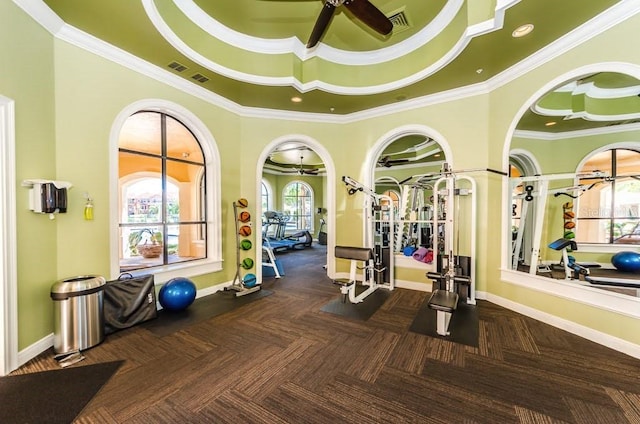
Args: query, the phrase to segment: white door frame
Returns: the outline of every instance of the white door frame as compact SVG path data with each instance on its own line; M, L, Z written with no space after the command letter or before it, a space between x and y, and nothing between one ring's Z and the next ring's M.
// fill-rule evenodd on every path
M335 200L337 187L335 166L329 151L320 143L309 136L301 134L289 134L277 138L266 146L258 159L256 173L256 188L255 205L261 205L261 188L263 171L265 162L269 156L279 145L294 142L302 144L312 149L321 159L325 168L326 177L326 191L324 194L324 206L327 211L327 228L331 229L327 233L327 260L326 265L327 275L331 278L335 278L335 259L333 253L335 245L336 236L335 232L336 212ZM256 254L256 259L255 264L258 281L262 281L262 255L259 249ZM259 227L255 230L256 236L256 244L262 247L262 232ZM259 223L262 217L255 217L255 222ZM257 206L255 210L259 210Z
M15 123L15 110L14 101L0 95L0 257L0 319L0 377L18 368L17 278L17 259L16 210Z

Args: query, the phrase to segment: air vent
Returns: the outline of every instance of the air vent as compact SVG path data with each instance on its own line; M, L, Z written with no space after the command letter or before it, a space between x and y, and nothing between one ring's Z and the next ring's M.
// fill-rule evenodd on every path
M167 66L172 69L173 69L178 72L182 72L187 69L188 69L187 67L179 63L180 62L173 61Z
M191 78L201 83L205 83L205 82L209 81L209 78L199 73L195 73Z
M396 33L403 31L410 28L411 26L407 17L404 10L402 10L387 17L392 22L393 26L393 32Z

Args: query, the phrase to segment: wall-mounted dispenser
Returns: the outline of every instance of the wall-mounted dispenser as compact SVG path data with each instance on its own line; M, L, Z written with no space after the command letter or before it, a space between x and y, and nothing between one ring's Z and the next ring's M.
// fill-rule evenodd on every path
M64 181L42 180L24 180L22 186L30 187L29 194L29 209L36 213L52 214L57 212L60 213L66 213L67 209L67 191L73 184Z

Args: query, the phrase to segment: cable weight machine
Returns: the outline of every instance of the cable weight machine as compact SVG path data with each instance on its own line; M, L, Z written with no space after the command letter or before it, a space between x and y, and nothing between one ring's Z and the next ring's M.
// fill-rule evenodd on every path
M364 194L364 247L336 246L335 257L351 260L350 276L348 281L342 285L341 292L353 303L358 303L379 288L394 289L394 263L393 246L395 227L393 202L390 197L379 194L355 180L347 176L343 176L342 180L348 188L348 194L353 195L360 193ZM355 286L356 262L363 262L363 285L369 286L363 293L356 294Z

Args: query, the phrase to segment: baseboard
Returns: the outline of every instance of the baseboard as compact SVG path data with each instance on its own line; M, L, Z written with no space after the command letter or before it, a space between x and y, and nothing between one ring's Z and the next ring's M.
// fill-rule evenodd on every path
M23 350L18 352L18 368L47 350L53 346L54 334L52 333L37 341ZM196 298L200 298L217 292L232 284L230 280L229 282L222 283L202 289L198 290L196 294ZM158 310L163 309L159 302L157 304Z
M576 323L538 310L486 292L486 300L497 305L537 320L602 345L633 357L640 359L640 345L635 344L627 341Z
M400 288L413 290L427 292L432 292L432 285L429 283L422 283L413 281L401 280L396 279L395 283L395 287Z
M18 352L18 367L19 367L41 354L53 346L54 333L51 333L23 350Z

